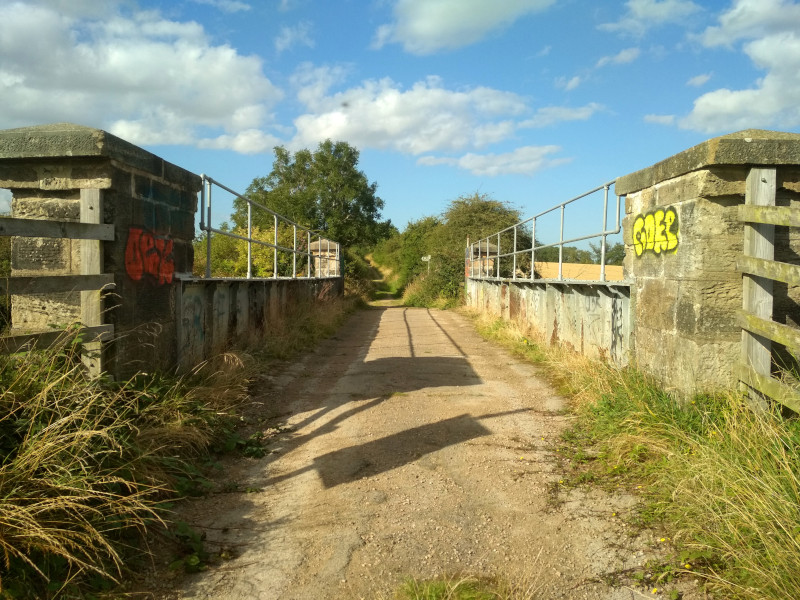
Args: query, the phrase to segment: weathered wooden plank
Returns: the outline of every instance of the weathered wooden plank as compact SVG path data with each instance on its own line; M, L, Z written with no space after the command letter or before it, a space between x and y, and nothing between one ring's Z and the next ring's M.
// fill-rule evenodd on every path
M780 262L740 256L737 260L737 270L740 272L794 285L800 285L800 265L796 265Z
M33 294L56 293L75 291L96 290L114 285L114 274L101 274L99 275L74 275L52 276L13 277L0 279L0 294L13 294L18 295Z
M800 210L789 207L764 206L746 205L740 205L738 208L738 217L740 221L752 223L769 224L781 226L800 227Z
M800 390L789 386L783 383L771 376L758 373L748 366L740 364L734 367L734 374L745 384L751 388L798 413L800 413Z
M114 241L114 226L110 224L92 224L32 219L3 218L0 222L0 236L37 237L93 240Z
M67 333L63 330L59 330L13 335L0 337L0 352L8 354L34 348L41 349L48 348L73 335L80 335L82 343L97 343L110 340L114 332L114 326L109 324L93 327L82 327L74 333Z
M745 274L743 278L743 311L766 320L771 319L773 307L773 280L765 277ZM757 206L774 206L776 193L776 169L751 168L746 180L745 204ZM741 359L742 363L752 368L755 373L768 377L770 373L772 363L771 340L742 329L742 346ZM774 225L746 223L744 229L744 256L767 261L774 261ZM763 400L751 389L750 398L756 404L763 404Z
M784 324L777 323L771 320L766 320L745 312L744 310L739 310L736 316L737 322L742 328L780 344L796 352L800 352L800 329L795 328Z
M97 240L85 240L80 240L80 267L82 275L89 276L100 274L103 270L102 249L102 242ZM81 321L86 328L102 325L102 299L100 289L81 291ZM102 223L102 202L101 189L81 189L80 204L80 219L82 223L98 224ZM82 360L90 377L99 377L102 372L102 352L101 341L84 343L82 353Z

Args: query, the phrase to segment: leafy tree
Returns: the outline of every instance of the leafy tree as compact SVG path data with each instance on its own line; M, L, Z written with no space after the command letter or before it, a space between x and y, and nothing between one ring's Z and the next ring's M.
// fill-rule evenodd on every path
M617 243L606 247L605 261L607 265L622 265L625 254L625 248L623 243ZM592 262L599 265L601 261L601 244L590 243Z
M404 232L379 244L373 254L376 261L389 267L397 274L399 287L410 287L405 301L415 305L448 305L456 302L460 295L464 274L464 260L467 240L475 241L520 221L519 212L506 203L492 199L486 194L475 193L452 200L440 217L428 217L409 223ZM517 239L518 248L530 247L530 234L520 230ZM425 255L431 255L430 268L420 259ZM505 261L505 269L510 268L511 261ZM513 245L512 241L503 247L508 248ZM503 244L508 243L506 234Z
M371 245L396 231L390 221L380 222L380 215L385 202L376 194L377 184L369 182L365 174L358 169L359 151L345 142L326 140L313 152L307 149L300 150L293 154L281 146L275 147L275 159L272 170L268 176L254 179L246 193L249 198L294 221L311 229L324 231L327 236L345 246ZM247 203L238 197L234 202L235 213L231 217L236 227L247 228ZM272 229L273 216L257 209L252 212L254 224L265 230Z

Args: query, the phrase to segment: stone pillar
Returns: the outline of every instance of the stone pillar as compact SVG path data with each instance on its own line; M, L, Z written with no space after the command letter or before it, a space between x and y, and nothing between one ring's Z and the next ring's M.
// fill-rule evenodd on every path
M776 167L778 183L778 204L789 205L800 201L800 135L759 130L749 130L714 138L648 168L617 179L615 193L626 196L624 226L626 276L631 282L634 327L633 358L640 369L657 377L669 389L686 394L733 387L735 380L731 372L741 352L741 330L736 321L736 313L742 306L742 276L735 267L743 248L743 225L738 219L738 206L744 203L745 182L751 166ZM783 289L783 298L776 298L776 322L799 322L796 290ZM776 248L776 260L796 263L800 244L783 230L784 248Z
M114 224L115 241L103 243L104 272L113 274L116 288L105 296L105 322L115 325L115 341L107 347L106 369L119 378L139 371L173 367L177 362L176 304L179 274L191 274L193 258L194 217L201 178L102 130L64 123L0 131L0 187L12 189L12 217L79 221L81 189L99 189L103 223ZM80 254L76 241L16 237L12 241L12 271L14 275L80 274ZM78 320L80 313L80 293L13 297L12 325L17 331L41 329Z

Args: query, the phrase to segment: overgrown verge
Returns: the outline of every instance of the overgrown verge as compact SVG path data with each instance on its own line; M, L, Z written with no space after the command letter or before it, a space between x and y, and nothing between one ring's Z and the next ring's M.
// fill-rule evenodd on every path
M571 399L577 419L563 437L560 454L568 456L566 484L620 487L641 495L642 503L635 517L636 525L656 526L666 532L662 542L672 545L675 555L663 565L651 565L658 576L642 583L659 584L687 574L704 577L710 590L725 598L782 599L795 597L800 584L800 422L795 416L786 417L777 411L754 413L738 393L732 392L711 396L698 396L680 402L634 368L619 369L609 364L589 360L564 349L550 348L512 323L477 318L479 331L517 353L545 366L545 372L561 392Z
M86 380L80 358L80 344L74 335L68 335L53 349L0 356L0 599L81 598L112 588L127 569L139 565L145 553L139 547L144 533L171 527L168 501L197 492L203 479L202 465L214 451L250 449L250 444L240 444L236 433L237 409L247 396L248 381L257 366L267 360L287 357L313 345L334 330L354 303L341 301L314 308L298 308L274 330L273 338L253 357L230 353L203 364L187 375L140 374L128 381Z

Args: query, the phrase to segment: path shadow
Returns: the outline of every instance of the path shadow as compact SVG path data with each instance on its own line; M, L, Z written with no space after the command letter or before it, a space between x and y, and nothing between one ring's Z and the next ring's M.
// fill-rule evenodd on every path
M325 488L331 488L342 484L377 475L413 462L424 456L447 447L492 434L480 421L487 419L530 411L526 408L487 415L477 418L469 414L464 414L439 421L407 429L379 439L333 451L314 458L312 463L295 471L271 478L265 482L268 486L313 470L317 472Z

